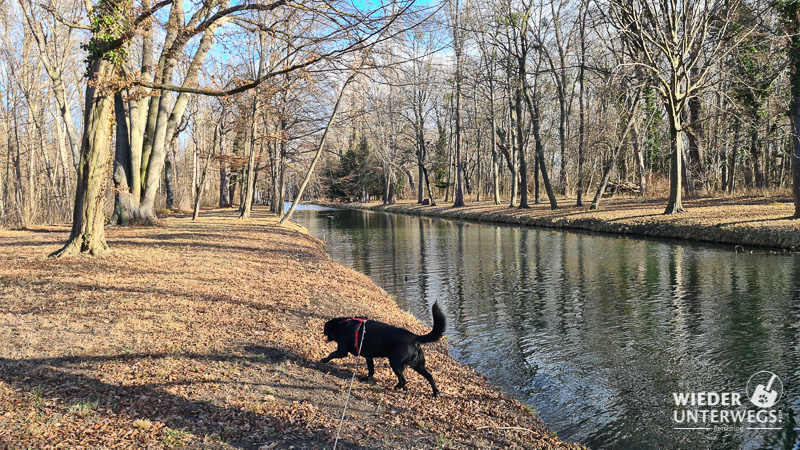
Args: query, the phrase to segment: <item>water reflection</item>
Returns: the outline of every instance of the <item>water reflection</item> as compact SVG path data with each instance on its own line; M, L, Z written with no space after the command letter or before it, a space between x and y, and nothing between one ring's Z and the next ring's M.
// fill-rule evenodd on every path
M799 447L791 407L800 411L800 262L797 257L736 253L718 247L483 224L361 211L298 211L295 218L326 243L333 258L364 273L397 298L400 306L429 321L429 304L438 299L444 304L457 359L472 365L511 394L533 406L564 440L580 441L592 447L713 447L718 448ZM786 393L778 406L785 408L783 431L674 431L672 391L743 391L751 374L767 369L781 376Z

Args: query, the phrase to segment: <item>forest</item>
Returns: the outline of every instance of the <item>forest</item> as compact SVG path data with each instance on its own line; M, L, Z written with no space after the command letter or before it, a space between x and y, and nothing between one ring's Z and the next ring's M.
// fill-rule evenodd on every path
M599 208L604 195L619 194L662 200L665 214L683 212L683 197L759 195L795 198L795 217L800 217L800 142L797 138L800 114L800 37L800 2L729 0L503 0L487 3L472 0L363 2L311 0L196 1L55 0L45 4L27 0L0 0L0 21L3 25L0 64L0 225L21 228L44 223L72 223L70 238L55 256L105 252L104 227L159 223L159 213L192 210L196 218L204 206L238 207L242 218L248 218L254 204L264 204L281 216L286 202L295 198L394 203L399 197L431 205L485 201L522 208L545 201L554 209L566 204Z

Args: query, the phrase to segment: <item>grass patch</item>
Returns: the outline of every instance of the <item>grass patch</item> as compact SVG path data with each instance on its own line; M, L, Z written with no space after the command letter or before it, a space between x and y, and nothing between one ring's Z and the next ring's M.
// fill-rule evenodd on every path
M445 436L439 436L437 439L436 444L436 448L443 449L447 449L454 448L455 441L452 439Z
M164 442L168 445L184 445L189 436L188 432L182 429L166 429L164 433Z
M43 395L43 390L37 387L32 390L29 395L32 401L34 407L38 409L43 405L44 401Z
M88 400L82 400L68 407L68 412L73 413L79 416L85 416L91 414L97 407L99 402L96 400L92 401Z

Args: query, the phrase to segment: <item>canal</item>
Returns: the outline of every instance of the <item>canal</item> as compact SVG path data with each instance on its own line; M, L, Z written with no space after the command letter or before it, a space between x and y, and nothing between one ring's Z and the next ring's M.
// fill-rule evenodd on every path
M297 211L293 218L325 243L332 258L365 274L396 298L399 305L429 324L431 303L439 300L448 318L447 339L454 345L454 356L487 376L489 380L528 405L565 441L580 442L594 448L799 448L795 415L800 407L800 257L765 253L736 253L732 247L479 223L375 212L308 207ZM701 395L698 405L676 406L675 393L740 393L741 405L713 405L715 396ZM749 400L759 385L769 393L778 392L774 405L761 409ZM778 376L772 384L764 370ZM744 414L747 420L735 420L735 414Z

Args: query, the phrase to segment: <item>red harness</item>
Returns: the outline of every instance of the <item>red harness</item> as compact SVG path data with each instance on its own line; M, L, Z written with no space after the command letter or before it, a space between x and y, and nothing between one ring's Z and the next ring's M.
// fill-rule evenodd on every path
M353 321L357 322L355 330L355 340L354 345L356 352L356 356L360 356L359 339L359 331L363 326L365 331L365 325L368 319L354 318L347 319L348 322ZM362 336L363 339L363 333Z

